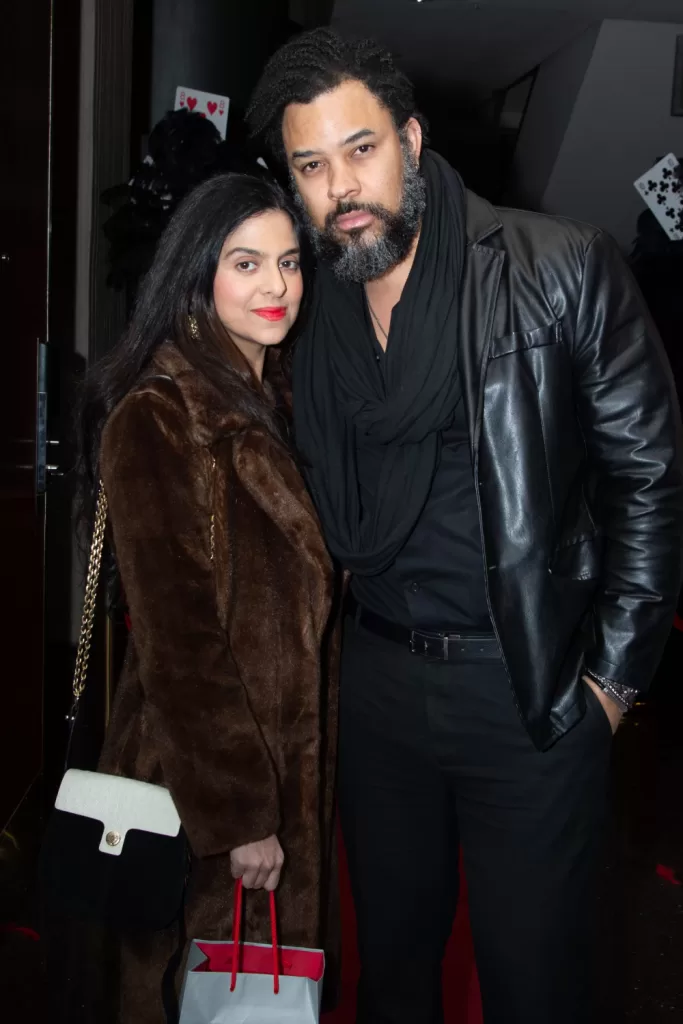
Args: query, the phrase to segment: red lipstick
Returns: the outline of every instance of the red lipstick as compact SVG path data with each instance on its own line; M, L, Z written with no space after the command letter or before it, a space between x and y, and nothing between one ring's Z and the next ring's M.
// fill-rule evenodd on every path
M287 307L262 307L253 310L254 313L262 318L271 322L276 322L282 320L285 316L287 311Z

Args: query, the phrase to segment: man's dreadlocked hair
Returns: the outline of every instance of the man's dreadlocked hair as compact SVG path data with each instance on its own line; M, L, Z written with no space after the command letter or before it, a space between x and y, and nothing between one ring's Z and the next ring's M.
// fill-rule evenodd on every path
M355 80L362 82L391 114L398 131L412 117L418 118L426 137L427 123L416 109L412 84L396 66L391 54L371 40L346 40L330 29L319 28L295 37L279 49L268 62L252 96L246 117L251 137L260 141L280 163L286 164L281 128L285 107L292 103L308 103L346 81Z

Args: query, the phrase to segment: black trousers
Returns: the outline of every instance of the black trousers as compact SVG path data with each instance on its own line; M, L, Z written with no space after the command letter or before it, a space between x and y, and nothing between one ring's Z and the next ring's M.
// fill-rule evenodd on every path
M462 845L476 958L486 1024L590 1024L593 1004L595 888L602 832L612 729L599 701L587 686L587 716L548 752L540 753L533 746L518 715L503 663L495 659L449 663L426 660L347 621L342 658L340 725L339 806L357 915L361 964L357 1024L435 1024L442 1023L441 964L457 905L459 849Z

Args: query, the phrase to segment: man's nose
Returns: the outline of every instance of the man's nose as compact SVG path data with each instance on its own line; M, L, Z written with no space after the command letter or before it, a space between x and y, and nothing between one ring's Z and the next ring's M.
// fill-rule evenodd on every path
M330 167L328 186L328 195L329 199L338 202L342 200L347 200L356 196L360 193L360 186L355 176L345 164L337 168Z

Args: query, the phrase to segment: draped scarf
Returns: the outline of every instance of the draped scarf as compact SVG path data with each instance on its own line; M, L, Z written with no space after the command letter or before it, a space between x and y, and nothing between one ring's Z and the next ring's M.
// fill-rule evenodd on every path
M426 185L426 207L414 261L399 303L393 309L383 372L377 362L369 332L364 286L340 282L329 268L318 267L308 322L298 341L293 359L293 398L295 441L331 553L345 568L362 575L377 575L392 563L410 535L426 503L439 459L441 432L450 422L461 393L458 371L458 342L460 291L466 247L466 195L460 176L438 155L426 149L420 162ZM381 450L380 468L373 505L362 509L357 475L356 438Z

